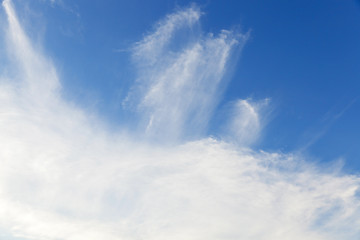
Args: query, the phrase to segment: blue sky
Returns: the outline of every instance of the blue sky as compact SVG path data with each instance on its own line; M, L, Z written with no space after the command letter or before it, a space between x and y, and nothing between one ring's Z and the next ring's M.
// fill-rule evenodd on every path
M4 0L1 12L0 105L1 113L0 134L2 166L0 185L0 232L12 239L132 239L358 239L360 232L359 190L360 153L359 148L360 96L360 1L225 1L100 1L36 0L28 1ZM215 221L218 225L209 231Z
M316 156L322 161L330 161L340 158L346 159L346 166L350 169L359 168L358 138L360 129L356 126L359 120L358 101L360 50L359 3L355 1L280 1L276 3L261 1L250 3L246 1L229 1L225 4L217 1L198 1L197 4L204 14L201 20L202 31L215 33L223 29L237 29L241 32L249 32L250 36L232 73L230 81L217 110L221 110L227 102L240 98L250 98L257 99L270 98L273 112L261 139L257 144L258 148L269 150L280 150L286 152L302 149ZM31 33L43 42L45 50L59 65L65 90L74 101L85 106L92 106L103 115L104 119L116 125L122 122L130 114L122 112L121 103L126 96L128 89L136 77L130 51L134 44L153 28L154 24L165 15L177 9L191 5L192 1L158 1L145 3L134 1L113 1L88 3L87 1L65 2L51 4L40 1L28 1L23 11L34 12L25 14L32 19ZM209 127L209 134L216 134L216 129L218 124L215 111L214 121Z

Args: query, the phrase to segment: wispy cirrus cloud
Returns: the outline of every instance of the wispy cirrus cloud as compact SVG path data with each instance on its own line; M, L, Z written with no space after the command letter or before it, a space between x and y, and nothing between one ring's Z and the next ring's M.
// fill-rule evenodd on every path
M228 65L243 46L247 39L247 35L225 30L221 31L218 35L209 34L204 36L199 27L200 10L194 6L187 9L168 15L164 21L159 22L156 29L135 45L133 53L134 61L138 67L139 77L127 100L136 104L143 124L141 129L145 129L147 137L169 141L174 141L191 136L202 136L207 128L207 124L217 104L227 80L225 76L228 70ZM184 35L180 42L175 38Z
M228 141L235 142L240 146L248 147L257 141L261 134L261 131L267 120L266 118L268 110L270 99L266 99L259 101L255 102L251 99L240 99L236 101L229 104L230 106L227 116L227 121L223 128L222 136Z
M138 133L111 132L104 127L100 119L73 105L61 97L61 86L54 67L43 54L34 48L18 21L10 0L4 0L3 6L8 17L7 38L7 47L14 71L0 77L0 229L5 229L10 235L30 239L68 239L72 240L113 239L277 239L358 239L360 226L359 199L357 193L359 186L359 177L342 173L333 169L326 172L306 162L298 155L254 151L246 147L259 136L262 125L261 107L265 104L244 100L235 101L233 117L229 125L238 141L223 141L208 137L194 138L204 129L196 130L200 124L205 126L221 93L218 89L221 85L232 53L245 42L245 35L224 31L215 37L196 34L185 44L175 50L170 47L180 28L192 28L199 20L201 13L196 7L181 10L168 16L158 24L154 31L137 44L134 50L134 61L138 64L139 78L127 103L133 102L139 113L140 128L147 129L146 140L138 141ZM176 144L164 146L152 143L152 138L176 140ZM195 129L193 142L183 139Z

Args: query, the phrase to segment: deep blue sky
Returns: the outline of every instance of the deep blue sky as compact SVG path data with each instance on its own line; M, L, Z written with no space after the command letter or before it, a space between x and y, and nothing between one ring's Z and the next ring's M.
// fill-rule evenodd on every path
M351 171L360 170L360 126L360 101L359 96L360 78L360 3L355 1L321 0L267 1L263 0L251 1L230 0L226 1L168 1L162 0L152 1L82 0L74 1L62 0L63 4L53 5L40 1L15 2L18 6L23 3L29 7L19 8L21 16L29 16L23 21L30 34L44 45L45 50L53 59L58 68L66 95L76 103L98 112L111 124L122 124L127 117L121 108L121 103L135 78L134 70L130 60L130 48L153 28L154 23L172 11L196 3L205 12L201 22L204 32L218 32L222 29L238 29L242 32L250 31L250 37L234 70L231 81L219 107L219 112L226 103L238 98L271 99L272 112L257 147L261 149L287 152L292 151L303 151L322 161L331 161L343 157L346 162L345 167ZM218 121L213 121L209 133L216 132Z

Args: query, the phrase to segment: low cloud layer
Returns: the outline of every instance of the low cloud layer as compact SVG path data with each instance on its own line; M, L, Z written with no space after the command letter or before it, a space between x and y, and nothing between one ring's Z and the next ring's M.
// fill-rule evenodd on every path
M61 97L61 86L54 67L46 56L34 48L19 22L10 0L4 0L3 6L8 19L6 30L9 69L3 71L0 80L0 228L5 234L26 239L106 240L119 239L131 240L236 239L276 240L301 239L317 240L346 239L358 239L360 235L359 177L342 173L339 169L329 168L325 171L294 154L271 153L251 150L248 146L259 136L262 126L262 110L267 101L255 103L249 100L239 100L235 102L228 128L232 135L228 141L205 137L207 123L221 95L221 88L226 85L226 74L233 57L246 41L246 36L225 30L215 36L202 34L197 24L202 14L198 8L190 7L169 15L156 26L155 30L134 46L133 58L138 67L139 77L124 104L138 114L139 130L134 133L110 132L100 119L71 104ZM184 31L194 31L183 45L173 44ZM174 142L165 147L160 144L151 144L153 140ZM136 140L141 132L145 132L141 141Z

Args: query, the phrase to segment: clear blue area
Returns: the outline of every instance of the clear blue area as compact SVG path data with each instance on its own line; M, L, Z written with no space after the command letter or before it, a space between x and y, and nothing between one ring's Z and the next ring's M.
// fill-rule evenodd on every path
M272 99L272 114L264 130L262 139L256 147L260 149L288 152L299 151L316 157L321 161L330 161L342 158L346 160L345 168L350 171L360 171L360 1L320 0L289 0L270 1L266 0L188 1L178 0L174 1L164 0L149 1L131 0L122 1L114 0L80 0L76 1L62 0L63 5L52 5L48 1L15 1L15 5L28 4L28 8L18 8L21 16L28 16L32 22L22 19L33 38L42 40L45 50L53 59L58 68L63 84L66 96L77 104L84 106L103 115L105 120L114 126L123 124L128 118L120 105L135 77L129 50L134 42L138 41L151 30L154 23L177 8L189 6L193 1L203 10L202 26L204 31L217 33L222 29L239 29L243 32L251 31L251 36L243 51L223 100L219 107L219 111L228 102L237 98ZM217 122L213 120L210 130L215 129Z

